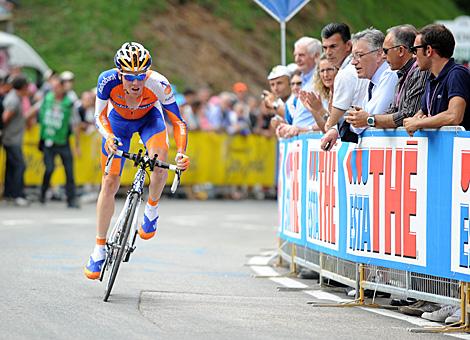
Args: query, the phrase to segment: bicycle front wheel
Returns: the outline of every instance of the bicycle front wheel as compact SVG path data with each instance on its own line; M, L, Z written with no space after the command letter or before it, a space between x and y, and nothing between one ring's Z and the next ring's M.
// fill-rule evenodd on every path
M109 277L103 301L107 302L110 294L118 272L121 263L126 250L127 242L136 210L139 198L139 195L136 193L130 193L129 205L122 228L118 236L115 247L118 247L117 253L112 265L111 273Z

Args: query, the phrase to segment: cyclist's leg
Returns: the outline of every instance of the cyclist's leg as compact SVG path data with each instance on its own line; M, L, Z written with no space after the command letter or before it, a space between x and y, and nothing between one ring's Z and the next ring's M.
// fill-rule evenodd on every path
M101 187L97 202L97 211L96 242L94 249L86 266L84 271L86 276L91 279L98 279L104 262L106 237L110 222L114 212L115 206L115 195L119 189L120 181L120 177L124 165L124 161L121 157L115 156L109 175L104 176L104 169L106 161L108 155L105 149L105 140L103 137L101 152L101 165L103 173ZM112 111L109 116L110 123L116 136L120 138L123 145L120 149L128 152L130 145L130 140L134 131L136 131L135 125L119 116L115 111Z
M138 231L141 238L148 239L154 236L157 227L158 211L158 203L168 176L167 170L156 168L150 175L149 195L144 214L144 221ZM158 159L166 161L168 152L168 140L165 123L161 114L155 107L148 115L150 119L148 121L139 132L143 141L144 141L150 157L152 157L156 154L158 155Z
M167 134L166 130L164 130L152 136L146 143L150 157L153 157L156 153L159 160L166 161L168 154L168 147ZM167 169L155 168L150 176L149 195L153 200L159 200L166 182L168 175Z
M114 158L109 174L105 176L104 173L105 164L108 156L108 154L105 148L105 138L102 139L101 156L101 164L103 175L101 188L98 199L97 208L97 238L106 238L107 232L114 210L114 198L119 188L121 175L125 160L117 155ZM112 110L109 116L109 120L114 133L121 141L123 145L118 148L126 152L129 150L131 138L134 132L138 131L138 122L134 121L130 121L123 118L116 112Z

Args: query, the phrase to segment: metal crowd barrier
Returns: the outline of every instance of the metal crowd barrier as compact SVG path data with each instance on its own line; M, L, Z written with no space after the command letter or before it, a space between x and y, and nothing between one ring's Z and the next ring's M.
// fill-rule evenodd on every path
M290 264L295 263L295 265L310 269L318 273L320 277L320 282L326 279L332 280L355 289L362 285L364 289L383 292L392 294L396 296L413 298L441 304L446 304L459 305L461 293L460 288L460 281L429 275L393 269L372 265L364 264L365 276L365 281L360 282L359 268L359 264L357 263L326 254L285 241L281 245L279 249L279 256L285 261ZM291 256L295 247L295 255Z
M420 329L413 331L470 331L469 319L466 312L470 298L470 213L470 134L459 127L449 127L436 130L423 130L410 137L403 129L391 130L368 129L361 137L358 144L338 143L331 153L320 150L320 134L303 135L279 142L279 183L279 257L291 264L291 272L299 266L318 272L321 280L330 279L356 289L356 300L348 305L367 305L364 300L364 290L380 291L399 297L408 297L441 304L460 305L463 317L456 327Z

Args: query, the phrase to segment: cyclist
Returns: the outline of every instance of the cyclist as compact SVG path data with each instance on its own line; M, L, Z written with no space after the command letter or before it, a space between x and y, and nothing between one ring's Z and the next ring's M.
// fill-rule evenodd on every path
M114 58L115 68L102 72L98 79L95 109L95 123L103 137L102 144L101 164L103 172L108 153L117 151L117 143L121 150L128 151L133 133L138 132L148 151L150 158L157 154L160 160L166 160L168 149L168 139L163 112L168 117L174 127L174 136L177 148L176 163L180 169L185 170L189 167L189 159L185 154L187 143L187 127L181 116L170 84L166 78L158 72L150 70L152 59L149 52L141 44L133 42L126 42L116 53ZM115 203L114 198L120 184L120 179L125 159L116 156L108 176L103 174L101 188L97 203L97 231L96 244L88 262L84 269L85 274L90 280L99 278L105 255L105 248L107 231L114 211ZM142 239L150 239L155 235L158 216L158 203L168 175L165 169L155 168L150 177L149 196L144 213L144 220L137 230Z

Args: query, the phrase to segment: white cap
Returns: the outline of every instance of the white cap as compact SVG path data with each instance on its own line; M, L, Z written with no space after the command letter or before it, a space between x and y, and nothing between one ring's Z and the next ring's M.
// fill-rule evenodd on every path
M60 79L64 81L69 81L74 80L74 74L70 71L65 71L60 74Z
M291 63L287 65L287 68L290 74L291 77L298 69L298 65L295 63Z
M267 78L269 80L275 79L279 77L284 76L290 77L290 73L287 67L282 65L278 65L274 67L273 68Z

